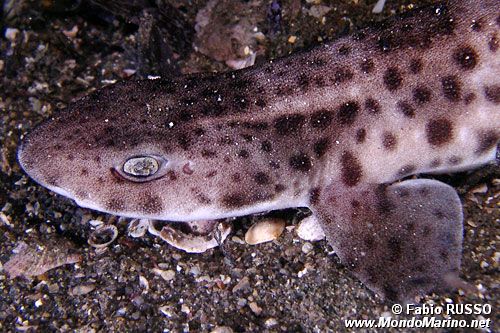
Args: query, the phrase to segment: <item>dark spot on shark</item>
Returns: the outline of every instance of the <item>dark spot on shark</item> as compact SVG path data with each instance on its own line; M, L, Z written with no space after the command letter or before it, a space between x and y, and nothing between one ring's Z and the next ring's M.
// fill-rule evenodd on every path
M233 101L236 108L234 109L238 112L245 112L249 105L249 102L245 95L235 95L234 99Z
M449 255L449 252L447 250L443 249L439 251L440 258L444 260L448 259Z
M421 59L417 59L415 58L410 61L410 63L409 68L411 73L416 74L420 73L423 67L423 64Z
M216 171L218 170L214 170L210 171L210 172L206 174L205 178L212 178L216 176L218 172Z
M108 211L114 212L121 211L125 209L125 204L123 200L122 199L112 198L106 202L106 207Z
M272 150L272 145L270 141L266 140L261 143L261 150L265 152L271 152Z
M380 113L380 106L378 102L375 99L371 98L367 98L365 102L365 110L369 113L373 114L377 114Z
M226 134L227 135L225 135L219 139L220 144L231 145L235 142L234 141L230 136Z
M470 46L461 46L454 50L452 57L456 64L456 65L465 70L470 70L474 69L477 64L478 60L478 56L475 50Z
M310 159L308 155L304 153L300 153L293 155L289 160L289 164L291 168L301 172L307 172L311 170L312 164Z
M268 124L266 122L262 122L246 122L242 123L242 126L247 129L258 131L262 131L267 129L268 128Z
M461 94L461 84L458 78L454 75L448 75L450 76L446 76L441 79L442 89L444 97L450 101L455 102L460 100Z
M420 86L422 87L418 87L413 90L413 98L416 103L421 105L426 103L430 101L432 93L431 93L430 89Z
M255 101L255 105L261 108L263 108L267 106L267 102L262 98L257 98Z
M404 101L399 101L397 105L398 108L401 113L405 116L409 118L414 118L415 116L415 110L408 102Z
M429 121L426 126L426 134L428 143L433 146L441 146L451 141L453 137L453 127L452 123L448 120L444 118L434 119Z
M282 116L276 119L274 125L276 132L280 135L289 135L296 134L301 128L305 120L305 116L298 114L294 114L292 115Z
M469 93L464 97L464 101L466 105L468 105L473 102L476 98L476 94L474 93Z
M333 81L336 85L337 84L343 83L352 79L354 75L349 69L345 68L339 68L334 72Z
M243 149L238 152L238 157L242 158L246 158L245 159L249 157L250 155L248 151Z
M195 193L195 197L198 201L199 202L204 205L208 205L212 202L205 194L201 193L197 192L199 193Z
M448 158L448 164L452 166L455 166L460 164L463 160L461 157L455 155Z
M246 90L247 89L252 86L253 82L254 81L245 78L239 77L235 77L237 78L232 79L231 83L233 87L240 91ZM231 73L232 76L235 73Z
M239 208L248 204L248 200L244 194L242 193L231 193L223 196L221 201L224 207L231 209L234 208Z
M385 132L382 137L382 142L385 149L391 151L396 149L397 143L397 139L394 134L393 134L389 132Z
M318 203L320 198L321 190L319 187L313 187L309 192L309 201L311 205L314 205Z
M382 289L383 289L383 293L387 299L392 300L397 300L399 295L397 288L387 283L384 283Z
M387 191L386 190L388 185L384 184L380 184L376 189L375 193L376 197L377 206L376 207L379 214L385 215L389 215L392 213L393 207L394 206L390 201L387 195Z
M313 79L317 87L321 88L325 86L326 84L324 76L316 75Z
M199 127L195 129L194 128L193 134L194 132L194 135L198 137L202 137L205 133L205 130Z
M473 20L470 26L472 30L476 32L480 32L482 29L482 23L480 22L480 18L479 20Z
M333 116L331 111L325 110L323 109L312 114L310 121L310 123L313 128L317 128L322 130L325 129L331 124Z
M307 75L303 73L302 73L298 76L297 80L297 84L302 91L307 91L309 87L310 83L310 81Z
M416 166L411 164L407 164L400 168L400 169L398 172L397 177L400 178L409 175L413 174L416 170L417 168Z
M160 196L151 194L152 193L146 193L140 203L138 208L144 213L147 214L156 214L160 213L163 209L163 202Z
M80 175L82 176L86 176L90 173L89 172L87 168L82 168L80 171Z
M329 142L328 138L322 138L314 143L313 150L317 158L321 158L328 150L329 146Z
M478 145L476 150L476 154L479 155L483 154L487 152L496 147L497 143L500 139L500 137L499 133L494 130L489 130L487 131L481 132L478 137Z
M238 173L234 173L231 177L231 178L233 182L237 183L241 182L241 175Z
M360 144L365 142L366 138L366 130L363 128L361 128L357 130L356 135L356 143Z
M497 52L498 49L500 44L499 40L496 35L493 35L488 43L488 44L490 51L494 53Z
M177 140L180 146L183 150L188 150L190 146L190 142L191 143L189 138L186 134L182 133L178 136Z
M325 64L326 66L327 61L324 59L320 57L315 57L317 58L314 58L309 62L308 63L311 67L315 68L319 68L324 67Z
M350 125L355 121L359 111L359 104L355 101L348 101L340 106L337 111L337 119L341 125Z
M345 45L343 45L338 49L338 53L343 56L347 56L351 51L351 48L349 46L344 44Z
M269 164L270 167L274 169L279 169L280 167L280 163L276 161L270 161Z
M194 120L194 115L192 113L185 111L183 111L179 113L179 120L182 122L187 122L192 120L193 118Z
M362 167L358 159L349 151L345 151L341 156L340 160L341 164L341 179L345 185L351 187L357 185L360 181L362 177Z
M373 60L368 58L364 58L360 64L361 69L363 73L368 74L373 72L375 66Z
M442 210L438 209L434 209L432 212L432 213L437 219L441 220L447 217L446 216L445 214Z
M217 157L217 153L215 151L206 149L203 149L201 152L202 157L207 158L213 158Z
M247 142L252 142L255 138L254 136L249 134L244 133L239 135Z
M261 185L265 185L270 183L270 178L263 172L259 172L255 174L254 179L257 184Z
M400 260L402 255L402 243L400 239L395 236L391 236L393 237L390 237L387 243L387 245L389 252L390 257L389 260L392 261Z
M275 192L278 193L279 193L283 192L286 188L286 186L282 184L276 184L275 187Z
M222 105L208 105L203 107L202 106L201 112L204 116L209 117L213 117L221 115L223 110Z
M433 159L429 165L432 168L438 168L442 163L440 159L434 159L434 161Z
M401 73L397 67L389 67L385 72L383 78L384 83L386 87L389 91L393 92L397 90L402 87L403 78Z
M499 104L500 102L500 85L491 85L489 86L485 86L484 89L484 93L486 100L493 103L494 104Z

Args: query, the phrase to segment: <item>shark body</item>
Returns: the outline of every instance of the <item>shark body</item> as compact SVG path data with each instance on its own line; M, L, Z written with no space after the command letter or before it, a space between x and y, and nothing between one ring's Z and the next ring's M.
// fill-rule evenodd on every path
M47 188L73 199L81 206L122 216L178 221L225 218L290 207L309 207L319 220L331 245L346 265L370 288L382 296L394 300L407 300L415 296L448 287L459 272L462 242L462 213L460 200L452 187L434 180L422 179L399 180L414 174L451 172L474 168L494 160L500 135L500 10L496 0L466 1L458 0L422 8L312 50L262 65L228 73L192 75L170 80L129 80L106 87L75 102L35 129L26 137L18 152L19 163L32 178Z

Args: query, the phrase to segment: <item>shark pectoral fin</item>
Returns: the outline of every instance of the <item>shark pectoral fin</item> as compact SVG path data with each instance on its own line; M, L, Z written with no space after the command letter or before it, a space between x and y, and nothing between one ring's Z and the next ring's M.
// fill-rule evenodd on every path
M318 216L329 242L340 258L364 284L384 298L397 301L411 301L415 296L452 287L453 281L457 282L461 258L462 244L462 211L460 199L453 188L445 184L434 180L408 180L390 185L370 185L339 189L331 185L317 192L311 199L311 209Z

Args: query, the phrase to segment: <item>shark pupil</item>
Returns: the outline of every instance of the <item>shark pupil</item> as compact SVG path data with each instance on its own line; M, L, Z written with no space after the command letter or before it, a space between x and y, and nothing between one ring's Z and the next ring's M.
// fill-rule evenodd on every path
M158 171L159 167L159 162L154 157L148 156L141 157L136 157L128 159L124 164L123 170L126 174L137 177L146 177L154 175Z

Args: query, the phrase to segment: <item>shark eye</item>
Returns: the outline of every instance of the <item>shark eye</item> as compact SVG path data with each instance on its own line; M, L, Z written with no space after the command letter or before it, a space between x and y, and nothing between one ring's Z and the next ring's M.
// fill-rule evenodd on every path
M123 168L123 172L131 176L136 177L148 177L153 175L157 173L159 169L160 165L157 159L151 156L144 156L142 157L136 157L128 159L124 164Z
M164 176L167 170L166 166L168 161L158 155L143 155L141 156L136 156L130 157L124 161L121 167L117 167L111 168L112 175L119 179L135 182L146 182L160 178Z

